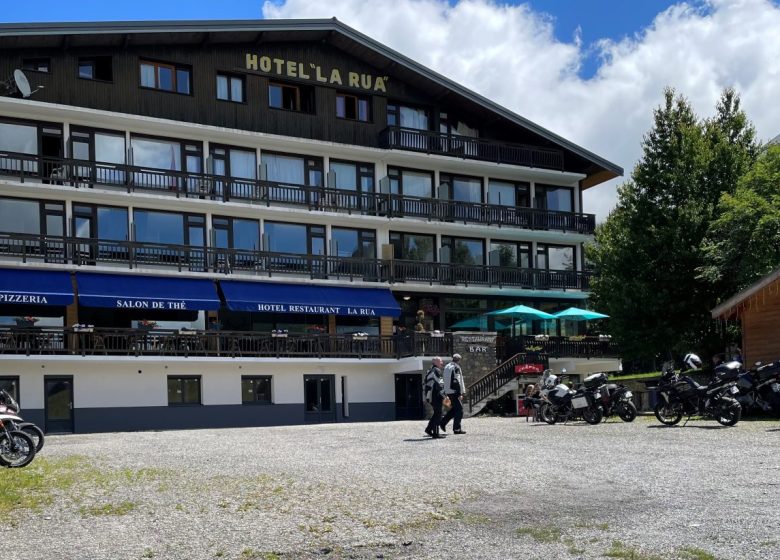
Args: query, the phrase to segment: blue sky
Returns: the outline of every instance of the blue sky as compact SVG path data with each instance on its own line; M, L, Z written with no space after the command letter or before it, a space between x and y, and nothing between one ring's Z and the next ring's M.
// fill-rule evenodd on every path
M104 0L83 0L71 1L49 0L20 2L7 0L0 18L4 22L85 21L127 20L204 19L252 19L261 17L262 0L232 0L217 2L210 0L132 0L128 1ZM535 12L546 13L554 19L555 38L563 42L571 42L578 28L586 56L580 74L585 78L592 76L598 67L598 61L589 46L603 38L619 39L635 34L650 25L657 14L676 2L669 0L530 0L526 2ZM689 0L689 3L698 4L700 0ZM514 5L522 2L507 2Z

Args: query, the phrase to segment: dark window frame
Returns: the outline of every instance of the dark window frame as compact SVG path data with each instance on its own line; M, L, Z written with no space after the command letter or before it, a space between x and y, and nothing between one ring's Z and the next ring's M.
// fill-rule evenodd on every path
M457 241L476 241L481 243L482 249L482 263L474 263L474 266L485 266L487 257L488 257L486 250L486 239L482 238L466 237L459 236L441 235L441 245L440 250L447 246L450 248L450 253L452 254L454 246ZM449 264L462 264L460 263L452 263L451 260ZM445 244L445 239L446 241L449 244Z
M465 174L441 172L439 178L439 185L448 184L450 191L448 200L455 201L454 197L454 179L478 180L480 184L480 200L476 204L483 204L485 200L486 188L484 177L467 175Z
M405 260L409 260L401 254L405 246L404 239L406 236L425 237L431 238L433 242L432 245L432 251L433 261L413 261L416 262L423 262L436 263L439 259L438 251L436 245L436 235L420 233L397 231L389 231L389 244L394 246L394 255L396 252L401 255L394 258ZM394 236L400 243L400 245L394 245Z
M274 404L273 397L273 375L241 375L241 383L242 405L257 406L265 406ZM268 400L261 400L257 398L256 386L255 381L264 381L268 382L269 386L268 388L269 396ZM251 400L245 400L244 389L244 381L252 382L253 392L252 391L253 399Z
M166 392L168 392L168 383L172 380L178 381L182 397L182 402L171 402L170 397L170 393L168 393L168 406L176 407L197 406L202 406L202 376L198 375L168 375L166 379ZM198 398L197 402L184 402L184 397L185 393L183 381L187 380L196 380L198 389Z
M208 242L206 228L206 214L201 214L190 212L184 212L164 210L157 208L151 208L134 206L131 213L128 211L132 226L130 231L134 240L137 240L136 215L137 212L142 212L164 214L173 214L182 216L183 238L183 245L188 247L204 249L208 247ZM190 227L202 226L203 240L203 245L190 245ZM178 245L178 243L169 243L173 245ZM198 223L201 219L202 223Z
M228 72L217 71L215 78L215 99L218 101L247 105L246 84L246 76L240 74ZM239 79L241 83L241 93L242 97L241 101L233 99L231 84L231 79L235 78ZM217 82L220 77L226 78L228 82L228 98L220 98L219 96Z
M568 272L575 272L579 270L576 245L549 243L537 243L537 247L534 261L535 268L548 271L552 270L569 271L565 269L551 269L549 259L549 247L562 248L568 248L572 249L573 253L572 259L573 269ZM542 268L538 266L538 258L540 254L544 255L546 263L546 267Z
M311 115L316 115L316 94L314 86L300 84L296 84L279 81L268 81L268 107L272 109L296 113ZM271 88L277 87L282 89L282 106L278 106L272 105ZM284 89L295 90L295 108L290 108L285 106Z
M375 164L367 162L363 162L333 158L329 159L329 165L334 163L338 164L351 165L355 166L356 186L355 184L355 193L372 192L370 193L376 192L376 171ZM362 185L363 185L362 179L367 178L371 180L371 190L367 191L363 191Z
M203 142L198 140L192 140L174 137L170 137L147 134L139 133L131 133L128 141L126 138L126 149L132 153L132 143L134 138L151 140L158 140L178 143L180 148L180 160L182 169L181 173L190 172L194 173L196 172L187 170L187 154L200 156L200 160L201 174L204 168L203 153ZM135 166L135 161L129 162L128 160L127 164ZM164 171L170 171L167 169L162 169ZM162 168L149 168L152 169L160 169Z
M261 150L260 165L264 163L263 159L265 155L278 156L293 158L303 159L305 184L302 186L313 187L320 187L324 186L325 178L324 161L324 157L296 153L282 152L270 150ZM319 184L312 184L311 175L312 172L319 173L320 180Z
M570 194L571 212L575 212L575 198L574 194L575 188L563 185L559 185L536 183L534 187L534 195L533 206L537 209L548 210L546 193L548 190L567 189ZM539 196L540 192L545 193L541 197ZM560 210L550 210L555 211L566 212Z
M21 407L20 390L20 375L4 375L0 375L0 383L6 382L10 382L14 387L14 394L11 395Z
M194 87L193 82L193 70L191 66L175 63L143 58L139 58L138 64L139 80L138 82L140 89L150 91L158 91L180 95L193 96ZM159 68L167 68L172 69L172 89L165 89L160 87L159 82ZM155 67L154 77L155 85L151 86L143 85L141 67L144 65L149 65ZM178 90L178 71L188 72L189 91L185 93Z
M527 255L528 268L531 269L535 268L535 260L532 256L532 243L529 241L506 240L491 238L490 243L490 248L487 253L489 261L489 254L493 251L492 246L494 244L509 245L514 246L517 256L517 268L522 269L520 255L523 254Z
M50 74L52 73L52 68L51 57L31 57L22 59L21 68L24 71L36 72ZM38 68L33 68L28 66L40 65L43 61L46 65L46 70L42 70Z
M392 101L394 102L388 102L386 111L387 117L387 126L392 126L401 127L400 120L400 107L406 107L412 109L425 111L428 122L428 128L424 130L433 131L433 115L434 113L431 107L423 105L405 103ZM391 123L391 116L395 122Z
M253 222L257 225L258 233L258 238L255 246L255 250L259 250L261 246L260 243L260 222L258 219L221 215L212 215L212 231L222 230L227 232L228 246L229 249L235 249L235 221L240 220ZM215 234L209 245L217 249Z
M339 226L331 226L331 244L333 240L333 230L340 230L353 231L357 233L357 242L360 249L361 257L359 258L370 259L376 259L378 246L377 245L377 234L376 230L361 228L355 228ZM373 241L374 247L374 255L370 256L362 255L364 243ZM335 248L331 246L331 252L333 255L337 255L338 251L332 250Z
M530 182L520 181L490 177L488 177L485 194L488 196L486 196L487 204L500 205L497 203L493 203L489 202L491 193L490 184L492 181L515 185L514 186L515 194L515 208L531 208L532 203L531 196L531 187ZM520 193L524 194L527 201L527 205L523 206L518 205L517 203ZM502 204L499 206L506 206Z
M109 83L113 83L113 57L109 55L97 55L91 56L79 57L77 63L77 75L79 79L98 82ZM97 71L99 67L106 62L108 61L111 78L97 77ZM81 76L81 67L85 64L89 64L92 70L92 76Z
M263 224L262 235L264 238L267 234L266 226L269 224L276 224L291 225L305 227L306 231L306 253L293 253L302 255L327 256L328 252L326 233L327 233L325 225L315 224L309 224L297 222L291 222L275 220L264 220ZM323 241L324 254L322 255L312 253L313 239L322 239Z
M406 171L417 173L426 174L430 176L431 180L431 193L430 198L435 198L436 194L435 174L434 171L424 169L420 169L396 166L387 166L387 176L390 181L390 191L392 194L392 185L393 181L397 181L398 185L398 195L403 196L405 195L403 185L403 172Z
M372 114L372 105L370 96L361 95L337 91L336 94L336 118L354 122L369 123L373 123ZM366 119L360 119L360 102L365 101L367 107L366 114ZM354 117L346 116L349 112L347 109L347 101L351 99L354 103ZM339 97L344 99L344 115L339 115L338 104Z

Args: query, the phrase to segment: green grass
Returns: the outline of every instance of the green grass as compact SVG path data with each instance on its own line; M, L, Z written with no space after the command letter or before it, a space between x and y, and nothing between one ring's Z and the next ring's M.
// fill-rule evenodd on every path
M562 534L561 528L555 527L535 527L529 526L527 527L522 527L517 529L517 534L521 536L529 536L539 543L550 543L559 542Z
M680 549L680 554L679 558L682 560L717 560L717 558L712 554L702 549L694 547L685 547Z
M639 373L616 376L610 376L610 381L617 382L637 380L643 380L655 378L660 378L662 372L647 372L643 373Z
M611 558L615 558L623 560L661 560L660 556L644 553L633 548L625 546L621 541L613 541L612 546L609 550L604 553L604 556Z
M136 504L129 501L124 501L117 504L108 503L99 505L87 506L83 506L78 509L82 517L107 516L119 516L126 515L136 508Z
M4 469L0 478L0 510L5 513L5 519L10 518L7 514L17 510L38 510L51 503L55 492L71 488L81 476L80 470L88 467L87 459L77 456L72 456L61 459L53 459L39 458L23 469Z

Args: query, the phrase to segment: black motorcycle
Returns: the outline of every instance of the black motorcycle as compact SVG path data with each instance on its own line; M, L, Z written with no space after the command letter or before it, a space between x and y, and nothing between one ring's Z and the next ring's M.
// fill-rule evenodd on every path
M608 375L605 373L597 373L585 378L584 384L586 388L593 389L597 388L601 396L600 404L603 410L604 421L615 414L625 422L631 422L637 417L637 408L633 401L633 395L632 391L623 385L613 383L609 383Z
M753 410L770 413L780 418L780 360L769 364L757 363L755 367L746 372L740 374L737 380L737 385L739 392L735 397L741 404L744 411Z
M601 396L598 389L581 388L575 391L564 384L558 384L545 395L545 401L542 405L539 412L542 419L549 424L581 418L590 424L599 424L603 417L603 410L599 403Z
M739 392L736 383L740 373L740 365L737 361L717 366L714 371L713 380L707 385L701 385L688 376L676 373L672 364L667 363L657 389L659 400L654 410L656 418L665 425L677 425L685 414L689 419L694 415L713 418L719 423L725 426L733 426L741 419L742 405L732 396Z

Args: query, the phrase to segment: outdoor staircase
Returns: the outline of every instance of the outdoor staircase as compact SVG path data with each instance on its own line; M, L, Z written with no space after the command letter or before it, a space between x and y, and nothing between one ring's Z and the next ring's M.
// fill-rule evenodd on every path
M546 369L549 365L549 360L546 354L535 354L517 353L499 365L493 370L469 386L466 394L468 406L464 408L464 415L471 416L475 415L479 412L492 400L499 398L517 387L516 380L522 373L516 373L516 366L524 364L541 363Z

